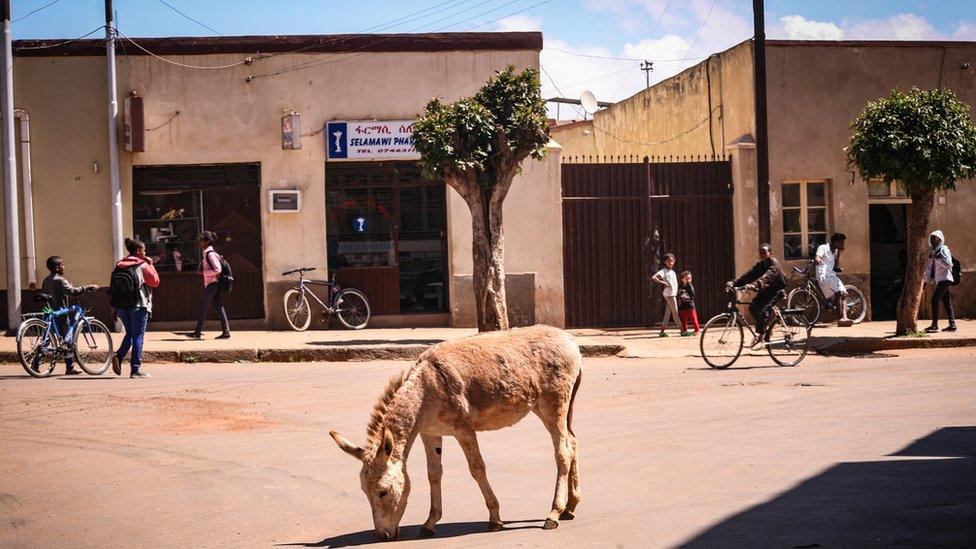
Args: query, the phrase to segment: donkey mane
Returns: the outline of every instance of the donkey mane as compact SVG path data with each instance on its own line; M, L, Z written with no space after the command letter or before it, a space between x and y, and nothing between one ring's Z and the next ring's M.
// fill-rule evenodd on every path
M406 380L410 370L405 370L391 377L383 393L374 406L367 428L366 438L368 447L376 448L382 441L385 417L389 406L397 392Z

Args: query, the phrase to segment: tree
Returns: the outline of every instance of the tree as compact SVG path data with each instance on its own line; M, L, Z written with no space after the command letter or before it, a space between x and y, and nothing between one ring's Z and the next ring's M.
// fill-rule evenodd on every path
M954 190L957 181L976 177L976 129L969 113L971 107L957 100L953 92L943 89L924 91L914 88L907 94L894 89L889 96L867 104L864 110L850 125L853 134L846 150L849 166L856 167L862 180L883 179L885 183L900 182L912 200L907 239L907 264L905 280L898 306L896 336L918 331L916 321L922 292L923 272L926 259L930 217L937 190Z
M436 98L428 103L424 114L414 125L415 144L421 155L421 165L427 178L444 181L464 199L471 213L473 242L473 279L479 331L503 330L509 328L505 292L503 216L503 204L515 177L520 173L522 161L528 157L542 160L549 139L547 109L540 92L540 83L537 70L527 69L519 73L510 65L487 82L476 95L447 104Z

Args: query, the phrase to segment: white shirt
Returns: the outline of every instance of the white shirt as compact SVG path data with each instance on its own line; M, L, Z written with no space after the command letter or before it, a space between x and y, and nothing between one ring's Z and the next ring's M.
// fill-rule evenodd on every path
M668 284L663 290L662 295L665 297L677 297L677 277L675 272L673 269L669 269L665 267L658 271L655 275L665 280Z
M834 272L836 257L828 244L824 244L819 246L816 252L816 256L819 260L819 262L816 266L816 275L817 279L822 281L831 276L836 276Z

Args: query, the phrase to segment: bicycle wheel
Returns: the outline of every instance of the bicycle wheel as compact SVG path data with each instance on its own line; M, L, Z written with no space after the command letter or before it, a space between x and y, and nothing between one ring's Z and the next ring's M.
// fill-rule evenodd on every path
M809 325L814 326L819 319L821 312L820 304L818 299L810 290L805 287L799 287L790 292L787 301L787 309L804 309L804 315Z
M769 339L766 345L768 353L775 362L782 366L795 366L804 358L808 351L810 331L810 326L804 316L799 314L784 315L780 318L773 317L767 332Z
M336 298L335 305L335 313L340 323L348 329L360 329L366 326L370 317L370 307L366 296L359 291L354 289L343 289Z
M111 332L107 326L97 319L85 317L78 325L74 333L72 345L74 350L74 357L76 362L84 372L90 375L100 375L106 371L111 364L114 349Z
M284 294L283 300L286 319L293 330L298 331L303 331L307 329L310 324L311 318L311 314L310 305L306 296L302 294L299 290L291 289Z
M846 304L848 319L857 324L864 320L866 313L866 300L862 291L857 287L853 285L845 285L845 289L847 293L847 297Z
M40 319L34 318L23 322L18 331L16 339L18 356L22 366L28 374L33 377L42 378L50 376L54 369L57 362L55 352L47 353L44 348L48 345L48 339L47 332L48 326L46 322Z
M709 366L716 369L726 369L737 360L741 353L744 345L744 334L742 326L736 320L735 315L724 313L716 316L709 320L702 331L700 338L700 348L702 357Z

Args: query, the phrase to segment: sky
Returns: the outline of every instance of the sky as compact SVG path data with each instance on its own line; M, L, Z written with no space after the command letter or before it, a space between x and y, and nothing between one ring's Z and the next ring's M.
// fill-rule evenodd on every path
M646 86L646 75L639 67L641 60L652 61L651 83L663 80L700 61L710 53L722 51L752 36L752 0L361 0L349 3L330 0L114 0L120 32L131 37L358 33L363 32L508 31L541 30L546 44L541 54L543 93L546 97L560 96L578 98L584 90L591 90L601 102L627 98ZM976 0L765 0L767 38L811 39L952 40L976 41ZM100 0L12 0L14 38L77 38L103 24L104 3Z

